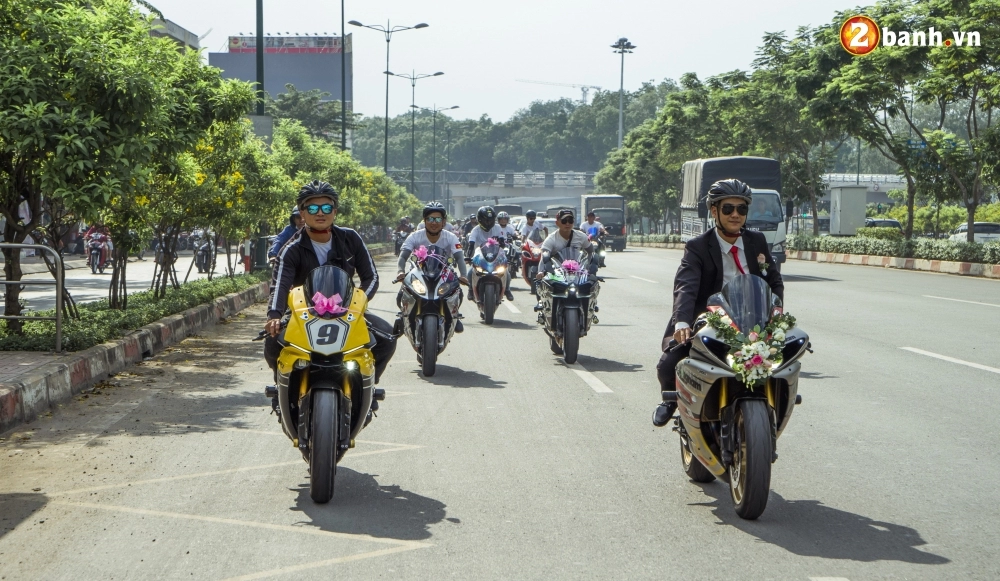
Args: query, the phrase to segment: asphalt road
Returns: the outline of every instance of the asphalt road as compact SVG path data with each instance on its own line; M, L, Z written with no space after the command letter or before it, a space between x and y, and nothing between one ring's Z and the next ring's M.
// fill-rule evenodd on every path
M106 299L113 271L109 268L103 273L92 273L89 268L75 268L66 271L65 284L75 302L80 303ZM153 279L155 266L152 252L147 252L144 261L138 261L132 256L126 270L126 279L129 292L149 289ZM21 291L20 297L26 301L29 308L36 310L55 309L54 286L30 286ZM191 252L181 252L175 267L179 281L183 281L194 256ZM23 276L27 280L53 280L48 272ZM225 271L225 254L221 251L216 266L216 276ZM190 269L189 280L205 278L208 274L199 274L197 266ZM244 272L241 264L237 268L237 273Z
M786 266L786 306L812 338L816 353L803 360L802 404L779 442L768 509L758 521L746 522L734 515L726 484L691 484L681 472L676 433L651 427L649 418L658 397L654 366L671 303L670 286L681 252L639 249L610 256L601 295L601 321L581 343L580 367L568 368L551 355L524 291L515 292L517 313L501 306L494 329L481 325L470 306L463 307L470 322L442 356L435 378L421 377L412 348L403 342L381 384L389 394L378 415L340 465L334 501L320 507L309 500L306 465L281 433L261 390L269 375L251 338L261 324L261 306L182 343L0 442L0 579L707 579L993 579L1000 578L997 481L1000 477L997 407L1000 282L862 267L793 262ZM396 286L383 284L374 311L392 319Z

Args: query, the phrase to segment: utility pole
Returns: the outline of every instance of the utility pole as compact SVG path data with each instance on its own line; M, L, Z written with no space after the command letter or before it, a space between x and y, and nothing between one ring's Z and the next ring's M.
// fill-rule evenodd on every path
M618 150L622 147L624 129L623 120L623 98L624 76L624 55L632 53L636 46L629 42L627 38L621 37L615 44L611 45L611 48L617 49L613 52L621 54L621 80L619 96L619 118L618 141Z
M255 50L256 63L257 97L256 114L262 117L265 113L264 94L264 38L263 15L263 0L256 0L256 52Z

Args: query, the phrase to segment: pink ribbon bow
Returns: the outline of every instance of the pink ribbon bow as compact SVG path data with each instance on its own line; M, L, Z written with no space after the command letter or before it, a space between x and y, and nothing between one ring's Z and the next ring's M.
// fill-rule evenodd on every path
M312 298L312 300L316 313L321 316L327 314L340 315L347 312L347 308L342 306L343 298L337 293L333 297L327 298L317 291Z
M497 239L493 238L489 238L483 245L484 249L486 247L490 247L498 245Z
M418 262L423 263L427 258L428 254L428 250L425 245L421 245L421 246L412 252L412 254Z
M561 265L564 270L569 273L578 273L581 269L581 265L577 261L573 260L567 260L563 261Z

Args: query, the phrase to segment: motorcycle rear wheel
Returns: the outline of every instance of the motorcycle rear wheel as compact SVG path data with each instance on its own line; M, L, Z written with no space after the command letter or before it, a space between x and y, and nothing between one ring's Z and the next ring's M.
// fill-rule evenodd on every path
M497 307L497 289L493 284L487 286L484 290L483 306L484 322L487 325L492 325L494 321L494 314Z
M703 483L709 483L716 479L715 475L704 466L693 454L690 449L690 445L686 434L681 433L680 443L682 466L686 475L694 482Z
M436 371L436 359L438 352L438 316L433 314L424 315L423 322L423 335L421 348L422 370L424 377L432 377Z
M563 311L563 341L564 361L568 364L573 364L577 361L580 333L579 311L571 308L568 308Z
M97 274L97 266L96 261L92 261L91 265L92 273L93 274Z
M336 470L337 430L339 423L338 394L331 390L316 390L312 395L312 406L310 450L310 495L313 501L319 504L327 503L333 496Z
M740 400L733 428L733 435L735 439L735 448L733 456L733 465L729 468L731 496L734 502L737 515L746 520L755 520L765 511L770 489L771 463L773 455L770 420L766 402L758 399Z

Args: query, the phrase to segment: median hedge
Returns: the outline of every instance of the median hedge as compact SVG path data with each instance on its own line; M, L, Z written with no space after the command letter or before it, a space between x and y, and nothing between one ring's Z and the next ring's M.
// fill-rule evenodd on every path
M130 294L127 311L110 309L107 299L78 305L80 320L66 319L63 326L63 348L69 351L79 351L107 341L119 338L141 327L168 316L177 314L230 293L239 292L270 279L270 270L263 270L258 272L233 278L222 277L211 280L201 279L184 284L178 289L168 289L165 297L157 301L150 290ZM0 321L0 351L51 351L55 346L55 321L26 321L24 323L24 335L9 335L4 321ZM41 316L54 316L54 310L26 313Z
M656 234L644 235L637 235L633 234L628 236L627 241L632 244L655 243L680 243L681 239L679 235Z
M897 230L892 228L863 228L858 230L859 234L866 234L850 237L792 235L788 237L788 249L793 250L910 258L947 261L992 264L1000 264L1000 241L992 241L984 244L919 238L907 241L902 239L884 238L867 235L869 230Z

